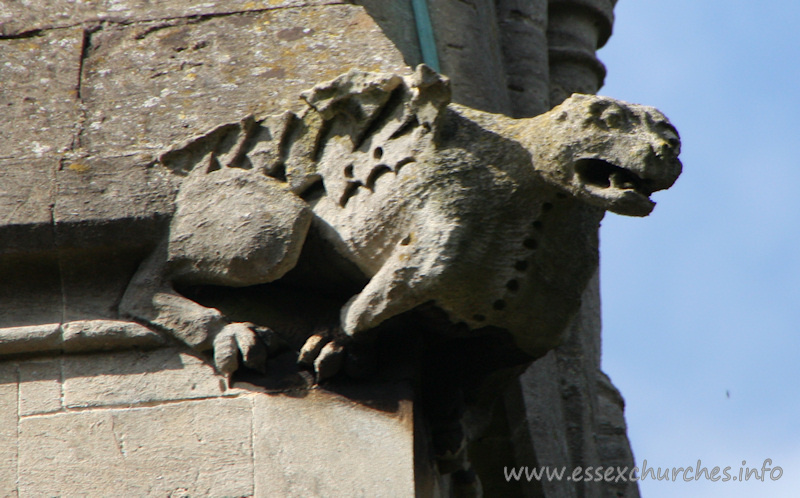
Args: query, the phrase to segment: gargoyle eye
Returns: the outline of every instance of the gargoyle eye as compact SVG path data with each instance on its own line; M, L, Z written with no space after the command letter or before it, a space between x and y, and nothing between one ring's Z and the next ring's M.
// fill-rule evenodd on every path
M667 142L676 155L680 153L681 142L677 130L673 126L665 122L659 123L659 124L662 129L661 134L662 138Z
M605 110L600 117L600 119L607 127L612 128L618 128L622 126L625 121L625 117L622 109L612 107Z

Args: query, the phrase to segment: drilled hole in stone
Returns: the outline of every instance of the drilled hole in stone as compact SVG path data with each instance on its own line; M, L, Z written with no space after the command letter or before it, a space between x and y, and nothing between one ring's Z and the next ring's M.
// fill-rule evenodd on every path
M518 290L519 288L519 282L516 280L511 280L506 283L506 288L510 291L514 292Z
M486 320L486 316L480 314L476 314L472 316L475 321L481 322Z
M373 151L373 157L376 159L381 159L383 156L383 149L380 147L376 147Z
M500 311L505 309L506 307L506 303L505 301L501 299L502 300L498 300L493 303L493 308L496 310Z
M537 245L538 245L536 240L532 238L528 238L523 241L524 248L525 247L529 249L536 249Z
M354 167L351 163L350 165L346 166L344 170L344 173L347 178L352 178L353 176Z
M528 266L528 262L526 261L519 261L514 264L514 268L519 271L523 271L527 270Z
M400 245L405 246L409 245L411 241L411 235L407 235L407 236L403 238L400 242Z

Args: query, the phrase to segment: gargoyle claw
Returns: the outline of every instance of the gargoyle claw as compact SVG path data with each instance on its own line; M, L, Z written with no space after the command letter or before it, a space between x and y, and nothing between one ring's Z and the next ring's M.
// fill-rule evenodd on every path
M318 383L335 375L341 370L344 363L345 355L345 347L336 341L330 341L321 350L318 356L314 362L314 368Z
M330 340L330 339L320 334L314 334L307 339L300 351L298 357L298 364L299 364L308 368L313 368L314 364L322 349Z
M246 367L264 372L268 352L265 344L258 338L256 331L257 327L253 324L239 322L226 325L216 336L213 343L214 353L214 363L219 372L226 376L230 376L238 367L240 353Z
M339 341L331 339L321 334L314 334L307 339L298 356L298 364L313 370L316 376L316 381L319 383L337 374L343 368L345 357L345 348Z

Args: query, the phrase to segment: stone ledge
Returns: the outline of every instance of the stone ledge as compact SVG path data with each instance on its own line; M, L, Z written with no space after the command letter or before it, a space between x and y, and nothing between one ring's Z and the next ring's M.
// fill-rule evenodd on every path
M36 353L104 351L135 348L146 349L156 348L165 345L165 340L161 335L143 326L133 322L105 320L82 320L61 324L57 323L17 327L0 328L0 356Z

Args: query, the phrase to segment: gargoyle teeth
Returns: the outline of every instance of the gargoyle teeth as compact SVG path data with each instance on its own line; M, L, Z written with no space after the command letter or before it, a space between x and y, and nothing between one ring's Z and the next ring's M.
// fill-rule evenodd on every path
M625 190L636 190L637 188L636 184L629 178L625 177L629 175L623 175L623 171L614 171L610 176L610 186L614 188Z
M610 188L622 190L632 190L647 195L646 190L643 186L644 182L639 176L629 170L614 165L606 161L598 159L583 159L576 162L575 167L575 172L579 181L584 185L590 188L597 189L606 189Z

